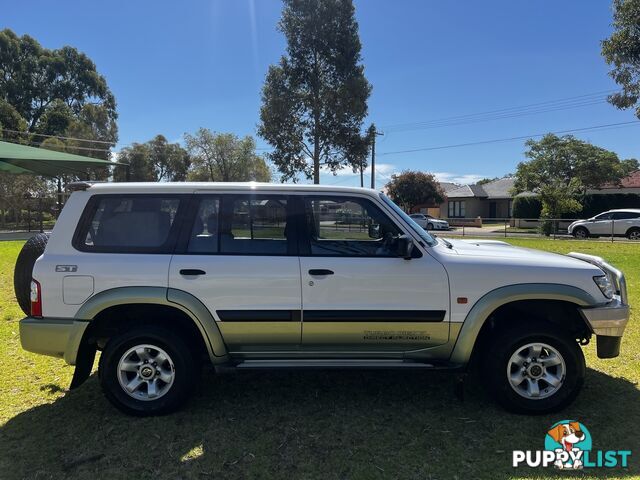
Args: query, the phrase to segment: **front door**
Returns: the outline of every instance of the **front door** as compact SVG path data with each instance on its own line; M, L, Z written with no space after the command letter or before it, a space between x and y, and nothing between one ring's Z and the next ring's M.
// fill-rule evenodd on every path
M490 202L489 205L489 218L496 218L497 216L497 206L496 202Z
M406 260L398 256L394 246L396 237L404 233L379 205L367 197L329 195L304 197L304 231L300 247L303 313L302 347L305 351L360 352L395 352L401 356L402 352L435 346L447 342L449 337L449 291L446 273L442 265L427 254L414 249L414 258Z
M195 194L189 228L185 228L178 252L172 258L169 273L169 287L186 291L202 301L214 316L228 349L232 353L259 351L283 351L297 349L300 343L301 329L300 317L301 307L299 262L296 253L295 228L289 228L291 204L286 196L258 194L227 194L217 195Z
M605 213L599 215L595 217L591 224L585 224L589 230L590 234L604 235L608 234L611 235L613 226L612 221L612 213Z

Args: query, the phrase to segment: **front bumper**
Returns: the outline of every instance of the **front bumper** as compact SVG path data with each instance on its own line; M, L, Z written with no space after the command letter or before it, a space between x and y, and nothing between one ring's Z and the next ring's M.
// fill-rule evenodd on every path
M623 304L619 299L615 299L602 307L584 308L580 309L581 314L596 336L597 342L597 353L599 358L613 358L619 356L621 342L624 331L629 319L629 306Z
M449 230L449 225L447 224L435 223L431 225L433 225L433 229L436 230Z
M78 350L84 333L89 323L72 319L25 317L19 325L21 344L23 349L35 353L62 358L70 365L75 365Z
M616 293L611 301L601 306L580 308L580 313L596 336L597 342L597 353L599 358L613 358L619 355L622 337L630 316L625 278L623 273L599 257L573 252L568 255L586 261L601 268L606 275L608 275L614 286Z

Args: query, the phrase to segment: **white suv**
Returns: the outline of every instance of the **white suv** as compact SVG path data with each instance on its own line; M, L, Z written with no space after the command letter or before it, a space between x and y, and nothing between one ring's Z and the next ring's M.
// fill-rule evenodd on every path
M484 383L500 403L513 410L538 413L561 409L576 397L585 377L585 363L581 348L595 334L600 358L617 357L629 312L623 274L599 258L580 254L566 256L520 249L499 241L447 240L432 237L384 195L368 189L291 185L191 183L123 184L76 184L41 255L42 236L26 244L16 267L16 295L32 311L19 325L24 349L61 358L75 367L72 389L89 377L97 350L101 352L98 375L107 398L123 411L139 415L161 414L177 409L189 396L203 363L240 369L285 368L378 368L447 369L462 373L471 363L480 366ZM23 279L32 280L30 290Z
M586 220L579 220L570 224L567 232L577 238L587 238L590 236L625 236L631 240L640 240L640 209L619 209L608 211Z

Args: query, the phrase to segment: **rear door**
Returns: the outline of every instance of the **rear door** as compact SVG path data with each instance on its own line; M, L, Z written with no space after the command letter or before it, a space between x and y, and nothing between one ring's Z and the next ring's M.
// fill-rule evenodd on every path
M301 310L300 273L297 252L296 229L292 227L292 204L286 195L246 194L194 195L188 227L184 228L179 247L172 259L169 271L169 287L189 292L203 302L215 317L228 349L233 353L298 349L300 342L301 331L300 314Z
M304 198L304 225L300 251L303 309L302 347L305 351L364 352L395 352L402 357L402 352L435 346L447 342L449 337L449 291L447 275L442 265L433 258L415 248L413 260L406 260L397 256L394 246L394 239L405 232L374 202L365 196L346 195L310 196Z
M614 227L616 235L626 235L627 231L632 227L636 227L640 226L640 214L635 212L614 212L613 217L615 226Z

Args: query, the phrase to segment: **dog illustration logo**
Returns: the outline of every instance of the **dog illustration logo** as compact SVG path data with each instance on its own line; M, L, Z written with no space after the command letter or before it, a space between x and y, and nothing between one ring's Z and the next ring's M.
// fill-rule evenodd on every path
M553 425L548 431L545 440L545 450L556 452L556 459L554 466L560 469L582 469L584 460L584 451L591 451L591 436L588 430L582 423L571 420L563 420Z

